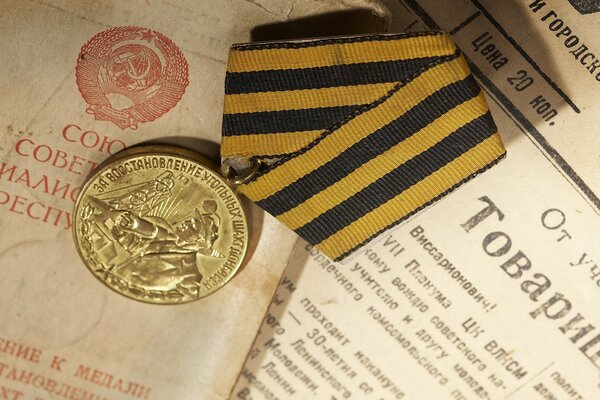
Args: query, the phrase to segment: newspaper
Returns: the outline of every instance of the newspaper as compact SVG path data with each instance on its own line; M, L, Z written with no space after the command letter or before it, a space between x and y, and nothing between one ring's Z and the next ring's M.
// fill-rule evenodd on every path
M0 157L0 399L19 400L65 399L76 400L125 399L221 399L228 398L292 251L296 235L257 208L247 203L252 234L245 266L223 289L205 299L184 305L158 306L133 301L106 288L89 272L77 254L72 237L72 208L85 178L102 160L126 147L151 140L183 146L217 159L227 54L232 43L250 41L255 34L269 35L268 26L296 17L360 8L372 14L372 30L381 29L386 22L381 6L362 0L344 2L303 0L295 1L94 1L0 1ZM91 71L90 63L101 60L99 69Z
M398 228L345 264L333 263L305 242L298 245L237 384L231 399L515 399L599 399L600 393L600 317L597 306L600 299L600 252L598 247L600 176L599 106L600 52L596 38L600 30L600 3L593 1L402 0L389 2L393 31L442 29L450 32L471 63L472 70L481 84L508 151L507 159Z

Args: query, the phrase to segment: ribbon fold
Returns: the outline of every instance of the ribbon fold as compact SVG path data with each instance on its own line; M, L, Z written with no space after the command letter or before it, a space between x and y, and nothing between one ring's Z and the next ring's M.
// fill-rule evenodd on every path
M234 45L230 51L226 80L221 154L223 158L236 157L267 159L271 161L268 167L237 189L334 260L340 260L381 233L406 219L505 157L505 151L482 92L469 70L467 63L449 36L440 31L412 34L391 34L281 42Z

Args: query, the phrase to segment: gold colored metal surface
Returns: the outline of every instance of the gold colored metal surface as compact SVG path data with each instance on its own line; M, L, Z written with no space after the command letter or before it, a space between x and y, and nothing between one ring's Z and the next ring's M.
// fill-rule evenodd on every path
M131 298L149 303L168 304L184 303L201 298L219 289L236 273L242 262L248 243L248 225L241 201L231 187L213 168L209 160L192 152L172 146L144 146L123 151L98 168L84 186L75 206L73 229L76 246L83 260L94 275L112 289Z
M226 161L221 166L221 171L223 175L229 183L231 185L236 187L246 183L255 177L258 172L266 165L265 161L258 159L250 159L245 161L248 164L242 173L239 173L231 164Z

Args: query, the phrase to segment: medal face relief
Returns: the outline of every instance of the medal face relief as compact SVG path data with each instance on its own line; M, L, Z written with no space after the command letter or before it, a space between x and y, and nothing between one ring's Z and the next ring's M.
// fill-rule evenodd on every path
M236 272L241 264L247 248L248 238L247 222L240 199L224 179L207 165L206 160L182 149L164 146L149 146L125 151L111 162L99 168L84 186L75 207L74 236L76 246L84 262L94 275L112 289L131 298L149 303L172 304L193 301L212 293L224 285Z

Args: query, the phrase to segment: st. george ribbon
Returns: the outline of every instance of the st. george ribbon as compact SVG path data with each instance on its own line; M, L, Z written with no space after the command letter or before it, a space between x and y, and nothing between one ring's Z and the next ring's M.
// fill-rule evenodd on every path
M460 51L446 33L439 31L411 34L390 34L234 45L230 50L226 79L221 155L225 161L243 158L256 161L262 167L238 185L238 191L267 211L334 260L342 259L378 235L441 198L465 182L497 163L506 153L483 94Z

